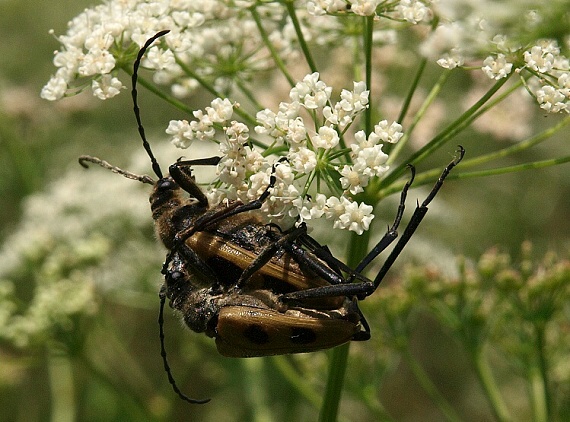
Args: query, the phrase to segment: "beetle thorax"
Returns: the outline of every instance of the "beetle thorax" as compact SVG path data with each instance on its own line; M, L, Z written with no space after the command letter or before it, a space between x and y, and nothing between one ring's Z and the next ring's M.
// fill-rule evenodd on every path
M196 218L203 214L206 210L206 208L193 199L187 197L187 193L183 191L177 183L169 176L159 180L155 185L150 197L151 209L157 235L168 249L172 249L174 245L174 239L175 235L184 229L192 225Z

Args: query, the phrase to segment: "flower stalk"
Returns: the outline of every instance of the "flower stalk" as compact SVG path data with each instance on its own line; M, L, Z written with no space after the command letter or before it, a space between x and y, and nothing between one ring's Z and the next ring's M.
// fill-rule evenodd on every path
M170 143L197 159L203 147L215 147L220 158L213 180L201 181L211 206L233 201L250 202L258 199L274 176L275 185L259 212L260 221L287 229L321 219L336 233L332 241L349 236L346 258L348 267L355 268L367 252L375 208L384 198L403 189L409 163L418 167L414 187L435 182L442 169L425 170L420 167L446 145L462 144L469 156L447 180L458 180L543 168L570 162L570 155L480 169L476 168L537 146L570 124L570 62L557 38L530 39L520 34L504 34L514 28L483 13L479 20L457 18L431 3L417 0L291 1L278 2L238 1L173 2L160 6L148 1L115 2L111 0L79 14L70 24L67 33L56 38L62 45L54 57L55 72L42 91L42 97L52 101L90 90L98 99L110 99L124 91L123 72L131 76L133 53L155 33L168 28L171 32L149 49L142 64L149 77L138 77L141 86L188 117L165 124ZM427 305L471 352L472 364L498 421L512 419L484 352L495 328L490 318L478 326L483 301L480 295L470 292L469 280L462 280L461 289L450 283L445 296L437 297L426 288L423 292L435 302ZM534 419L541 422L555 416L553 392L549 391L551 371L546 355L548 339L544 330L536 331L537 364L528 371ZM335 348L330 354L329 375L321 406L320 421L337 421L349 359L349 344ZM527 124L525 117L513 118L508 106L509 100L523 92L524 97L516 97L517 111L534 104L539 114L565 114L561 120L537 134L514 131ZM449 420L461 419L406 348L403 354L424 389ZM477 137L497 132L511 120L515 121L507 142L475 157ZM290 368L276 360L285 378L315 407L319 403L311 389L302 389ZM195 93L204 91L212 97L209 105L199 110L187 102ZM456 75L471 94L468 102L451 88ZM68 273L76 276L91 270L88 264L74 263ZM485 120L503 114L509 116L502 122L481 127ZM264 392L256 391L255 400L267 415ZM102 262L108 253L94 240L99 255L93 260ZM445 307L450 295L463 305ZM540 18L531 13L526 17L538 26ZM444 108L443 116L433 117L439 106ZM398 97L397 106L390 105L390 96ZM109 233L110 245L121 243ZM63 316L54 325L65 325ZM480 339L485 345L473 347Z

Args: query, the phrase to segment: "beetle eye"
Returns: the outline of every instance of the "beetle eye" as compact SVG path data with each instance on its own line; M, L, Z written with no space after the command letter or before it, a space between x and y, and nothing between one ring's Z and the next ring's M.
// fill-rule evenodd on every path
M179 280L184 277L184 274L182 272L178 271L175 271L168 273L167 277L171 282L175 282Z
M165 179L161 179L157 184L157 188L161 190L167 190L171 189L175 186L174 182L170 179L166 179L165 177Z

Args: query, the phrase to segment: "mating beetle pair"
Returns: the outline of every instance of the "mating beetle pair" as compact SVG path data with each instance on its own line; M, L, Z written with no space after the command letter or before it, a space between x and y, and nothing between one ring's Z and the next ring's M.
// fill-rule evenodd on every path
M274 225L266 225L251 211L259 209L270 194L276 179L272 175L269 184L258 199L248 203L238 201L212 206L195 181L191 169L198 165L216 165L221 158L217 157L176 162L169 167L169 175L164 176L145 136L137 103L137 81L140 62L147 48L168 31L163 31L148 40L140 51L134 64L132 96L139 132L158 180L125 171L94 157L80 156L80 164L95 163L130 178L154 185L150 199L153 218L158 236L169 251L162 271L166 279L160 293L161 302L159 321L163 361L171 384L180 397L192 403L203 403L209 401L190 399L180 392L171 375L164 347L163 316L164 302L169 299L171 307L179 311L189 328L215 338L218 351L226 357L246 357L307 352L330 348L351 341L370 339L370 329L357 303L374 292L426 214L428 205L438 192L448 174L463 158L464 150L460 147L458 155L444 170L424 202L417 206L406 229L374 279L369 280L361 274L371 261L396 239L398 226L403 215L406 196L415 174L411 166L412 176L403 188L395 221L380 241L354 270L332 256L327 248L308 235L305 224L284 231Z

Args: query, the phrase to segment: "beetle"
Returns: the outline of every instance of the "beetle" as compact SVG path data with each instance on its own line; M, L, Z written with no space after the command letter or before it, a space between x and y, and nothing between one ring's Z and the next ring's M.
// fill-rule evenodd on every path
M277 225L264 224L253 211L260 208L270 194L277 178L272 174L268 185L258 199L246 203L236 200L212 206L196 182L191 169L196 166L218 164L220 156L190 160L180 160L169 166L169 175L164 175L146 138L137 101L137 82L139 66L145 52L155 40L169 31L163 31L150 38L140 50L134 64L131 91L139 134L158 180L128 172L93 156L80 156L80 164L94 163L127 177L154 186L150 197L151 209L157 235L168 251L162 270L164 283L160 291L159 325L163 363L173 389L181 398L192 403L204 403L209 400L191 399L180 392L171 374L164 347L163 310L167 298L171 307L180 312L186 325L192 330L214 338L220 354L230 357L248 357L307 352L330 348L351 341L362 341L370 338L370 328L358 307L358 302L374 292L425 216L428 204L432 201L449 173L463 158L464 150L461 146L458 154L443 171L425 200L417 206L406 228L374 279L370 280L362 275L365 268L396 239L398 227L404 213L406 196L416 172L411 165L411 176L402 190L395 220L382 238L356 268L352 269L333 256L327 248L308 235L305 223L284 231Z

